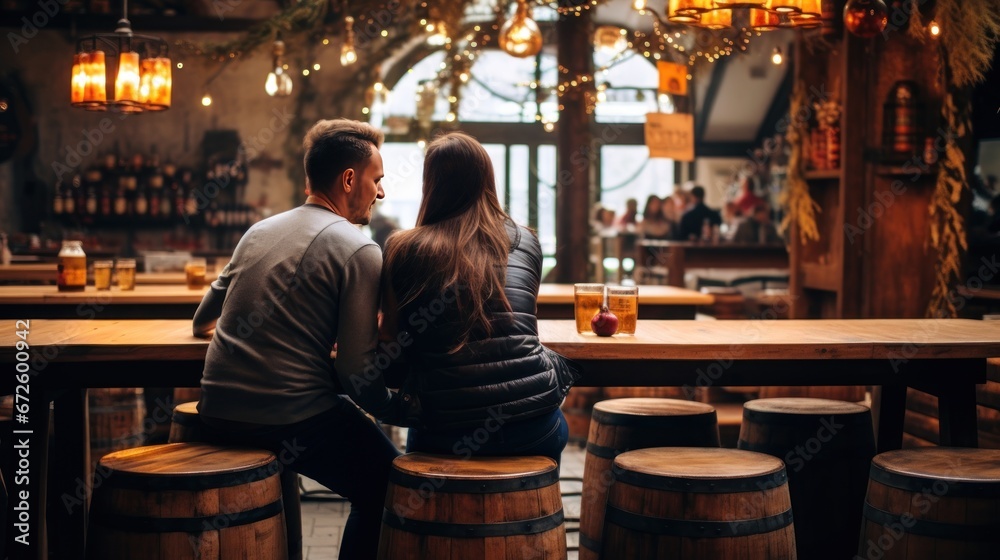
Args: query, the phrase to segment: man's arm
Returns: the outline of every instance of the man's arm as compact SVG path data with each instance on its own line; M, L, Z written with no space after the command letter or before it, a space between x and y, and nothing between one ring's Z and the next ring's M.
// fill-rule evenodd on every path
M364 246L348 259L344 266L338 304L339 308L336 370L341 386L352 400L376 418L391 423L398 423L400 413L398 397L386 388L383 368L379 367L380 362L375 359L378 340L378 320L380 279L382 264L381 252L376 244Z
M193 334L197 337L208 337L214 329L217 321L221 314L224 301L231 279L231 267L233 263L229 262L215 281L213 281L196 311L193 320Z

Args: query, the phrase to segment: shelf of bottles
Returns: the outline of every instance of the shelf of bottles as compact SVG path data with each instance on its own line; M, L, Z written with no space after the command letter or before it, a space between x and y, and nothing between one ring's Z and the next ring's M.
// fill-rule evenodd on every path
M148 229L179 225L190 227L235 231L244 230L261 218L259 209L242 202L248 177L245 161L210 162L201 172L179 167L169 162L161 164L154 149L148 157L141 154L134 155L129 159L110 153L68 180L58 181L54 188L51 209L52 218L66 226L96 228L117 228Z

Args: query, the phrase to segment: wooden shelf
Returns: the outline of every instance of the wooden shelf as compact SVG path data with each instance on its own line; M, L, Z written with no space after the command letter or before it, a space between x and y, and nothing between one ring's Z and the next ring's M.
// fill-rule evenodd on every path
M878 165L876 168L876 174L883 176L903 176L920 177L932 175L936 175L938 171L938 165L926 166L922 167L924 164L906 163L902 165Z
M803 173L803 177L807 180L836 180L841 178L841 169L828 169L826 170L808 170Z
M840 283L837 277L837 269L836 265L815 263L805 263L801 264L803 283L804 288L822 290L836 292L840 290Z

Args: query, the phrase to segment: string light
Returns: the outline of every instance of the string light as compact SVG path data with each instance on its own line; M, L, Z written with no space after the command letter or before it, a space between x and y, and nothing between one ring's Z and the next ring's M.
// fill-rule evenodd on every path
M201 101L202 106L207 107L211 105L213 101L211 95L207 93L205 93L202 98Z
M783 64L783 55L780 47L775 47L772 54L771 60L774 65L779 65Z
M936 21L932 20L929 25L928 29L931 36L936 38L940 35L941 31L940 25Z
M292 94L293 85L292 80L285 70L286 66L283 61L283 57L285 52L285 44L279 38L274 42L272 51L273 57L272 69L267 76L265 83L265 92L272 97L276 96L283 97Z

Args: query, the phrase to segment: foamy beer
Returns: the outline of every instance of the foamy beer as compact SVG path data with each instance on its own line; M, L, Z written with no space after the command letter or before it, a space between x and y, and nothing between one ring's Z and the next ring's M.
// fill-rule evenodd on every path
M593 333L591 326L591 320L598 313L603 302L603 298L604 284L597 284L580 283L574 285L574 311L577 329L578 333Z
M110 290L111 286L111 282L113 262L108 260L100 260L94 262L93 269L94 285L97 290Z
M135 283L136 265L134 259L118 259L116 267L117 269L117 280L119 288L124 291L131 291L135 289Z
M204 288L206 280L206 260L203 258L195 258L188 261L185 267L186 281L188 289L199 289Z
M634 335L636 330L638 302L638 286L608 286L608 303L609 309L619 320L619 326L616 334L621 334Z

